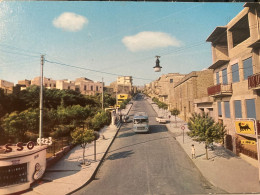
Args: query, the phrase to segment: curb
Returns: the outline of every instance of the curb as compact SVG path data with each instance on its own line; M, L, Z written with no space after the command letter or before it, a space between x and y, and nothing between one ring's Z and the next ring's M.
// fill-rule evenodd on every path
M70 195L78 191L86 186L93 181L97 173L105 158L105 157L107 154L115 139L116 138L119 131L122 125L120 122L118 126L117 128L118 128L115 134L115 135L112 140L108 147L103 156L99 162L95 170L89 180L84 183L86 184L84 184L78 188L66 194L66 195Z
M99 162L95 170L89 180L84 183L86 184L84 184L78 188L66 194L66 195L70 195L78 191L86 186L94 180L97 173L102 164L103 163L106 156L109 150L117 136L122 125L120 122L115 126L117 126L117 130L114 137L113 138L105 152L103 156ZM127 114L129 113L132 107L133 106L131 106L128 111Z

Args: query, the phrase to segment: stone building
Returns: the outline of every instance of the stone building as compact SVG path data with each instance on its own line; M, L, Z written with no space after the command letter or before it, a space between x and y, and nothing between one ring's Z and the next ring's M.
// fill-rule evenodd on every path
M172 108L177 108L180 112L179 117L186 121L188 120L188 119L195 110L195 103L197 104L200 103L204 103L204 99L207 99L208 94L207 91L207 87L213 85L213 70L207 69L206 70L200 71L194 71L188 74L179 81L174 87L173 91L174 97L172 101L171 100ZM208 112L212 112L210 114L214 111L209 109ZM197 102L194 102L196 100L197 98Z
M55 89L56 87L56 80L54 80L50 78L43 77L43 86L46 88L51 89ZM40 86L41 84L41 77L39 76L40 77L36 77L32 80L31 81L31 85L35 85Z
M234 152L243 156L250 156L253 158L257 158L257 150L255 133L242 133L241 129L246 131L249 129L245 129L246 125L249 125L250 118L259 121L260 117L260 50L259 52L260 44L259 23L260 21L260 8L259 4L251 3L246 3L243 10L225 26L216 27L215 29L207 39L208 42L211 42L212 48L212 57L213 63L209 68L214 70L214 85L208 88L208 95L214 98L213 106L216 111L214 115L215 120L224 124L227 129L227 134L225 146ZM253 125L250 129L256 130ZM259 122L256 122L256 126L259 126Z
M171 109L173 107L172 103L174 100L174 93L173 91L174 85L178 83L185 75L177 73L171 73L163 75L156 80L145 86L145 90L148 95L153 98L154 97L158 98L161 101L169 105L169 109Z
M64 80L57 80L56 83L56 88L62 90L74 90L74 92L76 88L75 83L74 81L70 81L66 79Z
M81 94L88 95L94 95L100 93L102 93L103 89L103 83L101 82L95 82L89 79L83 77L81 78L77 78L75 81L75 86L77 92L78 90Z
M13 92L14 83L7 81L3 80L0 80L0 88L4 90L4 93L9 94Z

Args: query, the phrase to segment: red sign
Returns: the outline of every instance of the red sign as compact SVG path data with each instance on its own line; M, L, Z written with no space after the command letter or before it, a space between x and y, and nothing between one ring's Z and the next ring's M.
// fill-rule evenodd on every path
M184 130L185 128L185 126L182 126L181 129Z

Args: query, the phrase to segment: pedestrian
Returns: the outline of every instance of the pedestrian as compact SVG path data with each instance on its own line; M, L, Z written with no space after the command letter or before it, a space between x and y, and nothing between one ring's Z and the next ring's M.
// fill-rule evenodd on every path
M192 156L192 160L194 158L195 159L196 158L195 155L195 148L193 143L192 145L191 152Z

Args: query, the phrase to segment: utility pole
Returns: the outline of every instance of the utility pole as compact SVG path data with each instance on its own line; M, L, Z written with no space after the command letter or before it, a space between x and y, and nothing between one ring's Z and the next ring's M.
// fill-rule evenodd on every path
M41 78L40 83L40 114L39 127L39 131L40 145L42 145L41 138L42 138L42 134L43 120L43 71L44 59L44 55L41 55L41 75L40 80Z
M104 89L103 76L102 79L102 111L104 108Z

